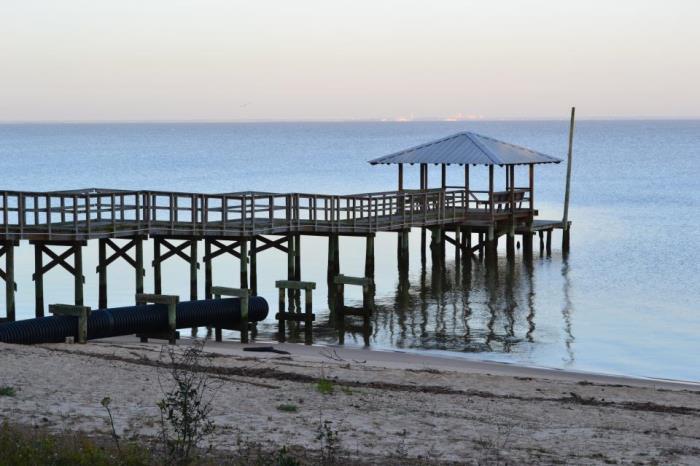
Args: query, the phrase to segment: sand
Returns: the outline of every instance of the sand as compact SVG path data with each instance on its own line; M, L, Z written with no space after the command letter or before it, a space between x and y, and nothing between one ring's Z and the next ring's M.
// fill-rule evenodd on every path
M241 344L209 342L204 351L213 355L208 372L217 384L212 418L218 427L210 442L219 450L237 450L242 440L261 442L272 450L284 445L316 450L323 445L318 439L319 426L325 424L336 433L343 457L379 465L390 460L398 465L420 458L432 463L592 464L627 463L700 464L700 385L551 370L401 353L275 343L274 347L290 354L244 352ZM0 345L0 384L16 387L16 397L0 397L0 417L17 423L108 434L107 414L99 401L109 395L119 433L125 437L142 438L157 434L159 416L156 402L163 396L158 382L160 341L143 344L130 337L72 345L60 344L33 346ZM333 394L322 394L316 389L319 377L332 380ZM294 405L296 412L281 411L280 405Z

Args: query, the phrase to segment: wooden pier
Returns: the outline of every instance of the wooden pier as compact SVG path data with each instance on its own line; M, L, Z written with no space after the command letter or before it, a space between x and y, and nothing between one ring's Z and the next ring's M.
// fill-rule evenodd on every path
M258 192L204 193L102 189L44 192L0 191L0 257L5 256L5 267L0 274L6 285L6 320L15 320L14 247L27 240L35 249L35 315L44 316L43 282L45 273L59 265L74 276L75 305L84 306L82 251L89 241L98 241L99 308L108 307L108 266L121 258L133 267L137 294L143 293L145 269L143 241L153 240L154 294L162 294L161 266L164 261L179 257L190 266L190 299L197 299L199 243L204 241L205 298L212 298L212 260L223 255L232 255L240 261L240 288L257 295L257 255L270 248L287 254L288 273L280 294L286 289L290 308L299 308L301 275L300 237L304 235L328 237L328 272L329 294L334 291L340 271L338 237L343 236L366 237L365 280L374 284L374 238L377 233L397 233L397 252L400 268L408 268L409 232L414 228L421 229L421 255L425 257L428 231L433 261L444 261L446 244L454 248L456 258L484 257L490 262L496 258L499 238L505 235L508 259L515 257L515 236L520 235L524 260L532 259L533 237L540 235L540 251L551 253L552 230L564 230L563 250L567 253L570 222L536 219L534 169L537 163L559 163L557 159L510 145L504 148L487 138L469 133L461 134L425 145L434 151L424 155L423 145L370 163L398 163L398 190L345 195ZM483 165L488 166L488 190L470 190L470 166ZM420 167L420 186L416 189L404 189L404 164ZM446 172L449 165L460 165L464 171L464 186L447 186ZM442 183L438 188L428 188L428 171L431 164L441 167ZM495 167L505 168L505 187L497 191L494 180ZM528 173L526 183L516 183L515 165L527 165ZM436 160L434 152L445 141L448 146L463 151L457 156L446 149ZM481 150L482 154L471 153L468 143ZM304 321L310 326L310 308ZM290 318L281 308L280 316ZM329 295L331 307L336 300Z

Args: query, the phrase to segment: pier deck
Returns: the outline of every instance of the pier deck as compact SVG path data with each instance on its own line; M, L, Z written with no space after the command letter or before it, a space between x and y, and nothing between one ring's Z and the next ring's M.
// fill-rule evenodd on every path
M191 238L246 238L261 235L284 235L295 234L318 235L340 234L347 235L365 235L388 231L400 231L416 227L448 227L463 226L479 228L496 227L501 224L513 223L521 228L541 224L532 221L537 212L530 206L530 198L526 195L513 202L489 198L488 192L459 189L441 189L368 193L347 196L293 193L281 194L256 192L217 194L90 189L77 191L49 192L3 192L0 201L0 240L67 241L81 241L104 238L126 238L136 236L161 236Z

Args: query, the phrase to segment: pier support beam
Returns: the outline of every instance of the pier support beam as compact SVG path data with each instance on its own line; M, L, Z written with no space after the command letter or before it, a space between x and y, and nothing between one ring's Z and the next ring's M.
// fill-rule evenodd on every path
M334 279L340 272L339 249L339 236L336 234L330 234L328 237L327 280L328 300L329 309L334 312L336 305L336 287L334 283Z
M445 253L443 231L442 227L431 227L431 248L432 258L434 263L439 262L443 262Z
M250 268L250 292L252 296L257 296L258 292L257 267L257 240L254 236L250 241L250 252L249 250L250 262L249 266Z
M75 306L82 306L84 302L83 293L84 277L82 273L82 247L86 245L86 241L69 242L51 241L47 242L31 241L35 249L35 271L32 277L35 283L35 313L36 317L44 317L44 311L43 275L49 271L57 265L59 265L74 276L74 284ZM59 254L55 252L50 248L53 246L64 246L68 248ZM52 259L48 263L44 265L43 260L44 253ZM72 256L74 261L72 266L66 260Z
M508 231L506 244L507 254L507 259L510 261L514 261L515 257L515 237L514 228L511 226L510 230Z
M365 267L365 277L371 277L374 281L375 270L375 266L374 245L375 235L368 235L366 238L366 244Z
M143 265L143 237L138 236L132 239L122 246L117 245L115 241L111 239L105 238L98 240L98 265L95 272L98 273L98 309L104 309L108 307L108 281L107 269L110 264L120 258L122 258L135 269L135 287L137 295L143 293L143 279L145 272ZM134 257L129 256L129 252L132 248L135 250ZM112 254L108 256L108 248Z
M403 230L398 233L398 261L400 269L408 269L409 261L410 234L410 230Z
M498 237L494 227L489 227L488 232L486 235L485 247L486 261L489 262L496 262L497 260Z
M15 303L15 294L17 287L14 278L14 247L19 243L14 241L6 241L0 245L0 257L5 256L5 270L0 269L0 277L5 281L6 299L6 316L4 319L9 322L13 322L16 318ZM0 322L3 321L0 317Z
M522 234L523 258L528 261L532 260L533 248L533 233L530 229L530 226L528 226L528 231Z
M197 247L198 239L193 238L184 240L176 246L171 243L168 238L156 236L154 236L154 258L152 262L154 269L154 286L155 294L159 295L162 294L162 288L161 267L163 262L172 257L177 256L188 262L190 269L190 300L197 300L197 270L199 266L197 259ZM161 246L165 246L168 250L165 254L161 254ZM189 255L184 251L189 248ZM181 238L173 238L178 240Z

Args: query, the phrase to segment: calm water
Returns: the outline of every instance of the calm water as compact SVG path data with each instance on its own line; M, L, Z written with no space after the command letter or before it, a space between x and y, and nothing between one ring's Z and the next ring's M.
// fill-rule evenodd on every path
M564 368L657 377L700 380L700 287L698 281L700 258L696 240L700 225L700 121L581 121L577 127L574 164L572 253L566 262L559 253L559 237L556 233L552 258L537 258L530 269L520 262L510 266L501 258L497 273L488 273L476 262L470 270L454 264L450 247L445 268L421 267L418 230L411 235L410 276L401 284L397 271L395 234L379 234L376 241L377 313L373 321L372 347L445 353L458 356ZM218 192L253 189L258 190L344 193L395 189L395 167L370 167L365 160L464 129L478 132L561 157L566 153L567 122L523 122L421 123L0 125L0 155L3 189L46 190L100 187ZM319 282L315 297L319 341L336 341L327 324L326 239L302 238L302 279ZM561 218L565 165L537 167L537 202L542 218ZM17 309L19 318L33 317L32 249L24 242L17 254ZM279 252L266 252L259 256L259 292L275 305L274 280L286 277L286 258ZM127 305L133 301L133 272L121 262L109 267L110 305ZM345 237L341 241L341 273L362 274L364 241ZM188 268L184 262L167 261L164 266L164 292L188 296ZM46 278L46 302L71 302L72 279L55 268ZM97 306L96 248L94 243L85 254L86 304ZM214 261L215 284L238 286L238 264L231 258ZM272 337L276 325L271 318L260 327L262 337ZM484 185L486 169L473 169L473 185ZM409 184L417 185L417 170L407 170ZM451 183L462 182L462 170L455 167ZM349 345L362 345L360 337L345 340ZM147 270L146 287L151 290L152 277ZM432 169L434 185L440 170Z

